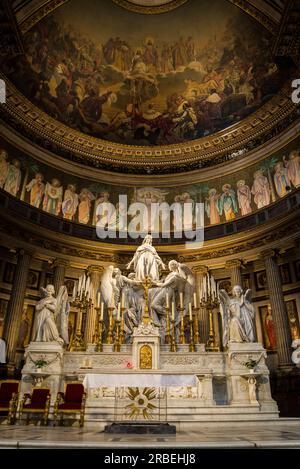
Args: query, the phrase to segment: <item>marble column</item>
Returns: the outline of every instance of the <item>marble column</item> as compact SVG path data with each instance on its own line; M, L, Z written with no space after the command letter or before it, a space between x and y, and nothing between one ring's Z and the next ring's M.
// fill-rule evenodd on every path
M275 251L270 249L262 252L261 257L264 261L265 265L269 295L273 318L275 328L277 347L278 367L281 368L292 366L291 355L291 344L292 342L289 322L283 295L281 279L279 268L276 261L276 255Z
M85 331L85 342L88 348L88 344L93 344L93 340L95 332L97 319L97 313L96 309L97 303L97 292L100 286L101 277L103 270L103 266L93 265L88 267L88 273L90 276L93 287L93 291L92 304L87 316L86 320Z
M8 307L6 324L5 325L4 337L7 345L7 358L9 366L13 367L15 363L15 356L17 343L22 317L24 301L25 298L28 275L32 254L21 249L18 254L17 264Z
M229 271L231 280L231 286L232 288L237 285L239 285L243 288L243 282L242 275L241 271L242 261L238 259L234 259L232 260L228 260L225 264L225 269Z
M204 343L206 344L209 337L209 319L208 314L206 310L200 307L199 314L199 329L200 343ZM208 273L208 268L203 265L198 265L192 269L195 276L195 283L196 291L198 302L201 300L200 295L200 287L203 281L203 277Z
M57 296L59 292L60 287L64 285L64 284L66 269L69 264L68 260L62 259L55 259L53 266L54 272L53 283L55 291L55 295Z

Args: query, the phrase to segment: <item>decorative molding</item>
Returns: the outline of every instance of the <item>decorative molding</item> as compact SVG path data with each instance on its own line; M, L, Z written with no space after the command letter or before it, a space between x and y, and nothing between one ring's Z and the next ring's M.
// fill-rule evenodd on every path
M243 148L254 149L256 140L262 141L271 139L278 130L278 125L281 130L283 122L287 121L287 126L298 118L297 106L293 104L290 98L290 86L285 88L253 114L239 123L226 130L204 138L182 144L163 146L154 148L124 145L108 142L81 133L58 122L36 107L20 93L15 88L11 83L7 81L7 102L2 106L5 116L6 122L10 122L19 131L26 134L40 145L49 148L67 158L99 168L103 167L112 171L151 174L174 172L186 172L204 167L223 163L238 157L233 155L234 151Z
M36 24L55 10L62 5L68 1L69 0L51 0L44 4L30 16L20 23L20 29L23 34L24 34L28 31Z
M170 0L167 2L161 2L161 5L143 5L136 2L132 2L129 0L111 0L116 4L121 7L132 12L142 14L152 15L165 13L173 10L185 4L189 0Z
M271 18L265 13L263 12L246 0L228 0L232 3L241 9L258 22L274 35L278 32L278 24Z

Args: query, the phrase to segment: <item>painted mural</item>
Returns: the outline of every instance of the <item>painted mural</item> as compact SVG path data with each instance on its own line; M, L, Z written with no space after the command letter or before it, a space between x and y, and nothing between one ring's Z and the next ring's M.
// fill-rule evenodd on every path
M127 195L129 205L134 202L141 202L150 208L153 203L175 205L173 219L177 217L176 210L185 203L195 207L195 202L203 202L205 210L205 226L215 225L246 216L279 200L300 186L300 140L296 139L284 149L254 165L227 176L221 176L207 182L173 188L140 187L132 188L110 185L100 182L93 182L71 176L20 154L15 154L14 150L7 148L0 148L0 188L14 196L50 214L61 217L67 220L93 226L101 218L103 224L121 231L127 229L122 224L122 214L125 209L119 195ZM192 227L195 221L193 211L184 222L186 226ZM153 228L149 209L148 230ZM115 206L115 211L111 209L111 204ZM159 217L164 218L163 210Z
M225 0L191 0L181 7L163 15L140 15L124 10L109 0L71 0L39 23L25 35L25 55L2 62L2 69L24 95L54 118L73 128L104 140L134 145L161 145L178 143L203 137L228 127L254 112L280 89L286 77L286 73L276 67L270 54L272 38L264 28L240 9Z

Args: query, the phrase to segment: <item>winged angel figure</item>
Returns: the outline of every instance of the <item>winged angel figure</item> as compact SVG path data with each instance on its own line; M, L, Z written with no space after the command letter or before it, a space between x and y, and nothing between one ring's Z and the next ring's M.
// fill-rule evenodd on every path
M46 288L41 288L41 300L37 303L36 308L37 313L34 330L34 341L45 342L51 342L55 341L61 344L68 343L67 328L69 307L67 290L65 286L60 287L58 298L54 298L55 290L53 285L47 285Z
M221 289L219 293L223 326L223 346L226 347L231 342L241 343L244 342L256 342L255 317L255 311L251 301L251 290L248 288L244 294L242 287L237 285L232 289L233 298L230 298L225 290Z
M192 301L195 288L194 284L195 282L193 274L189 267L184 264L181 264L174 260L170 260L168 267L170 272L165 279L164 282L160 282L156 283L156 288L152 289L150 299L152 312L157 314L158 320L161 316L165 316L166 298L168 296L170 302L175 301L175 304L179 302L180 294L183 294L184 300L184 307L186 314L188 311L188 305ZM180 315L176 314L175 323Z

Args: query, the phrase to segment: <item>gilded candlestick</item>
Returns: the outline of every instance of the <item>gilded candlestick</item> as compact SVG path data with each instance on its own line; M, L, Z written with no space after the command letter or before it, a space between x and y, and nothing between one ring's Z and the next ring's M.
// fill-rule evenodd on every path
M166 344L170 344L171 339L170 328L170 316L169 318L170 308L168 307L166 307L166 329L165 342Z
M179 342L180 344L184 344L186 343L184 331L184 308L180 307L180 333Z
M116 352L120 352L121 345L120 340L120 327L121 321L122 320L118 319L116 321L116 332L115 336L114 351Z
M190 329L190 336L189 351L191 352L195 352L195 344L194 339L193 322L193 318L191 319L189 319Z
M113 317L113 313L114 309L113 307L109 307L108 309L109 321L109 325L107 337L107 344L113 344L113 321L114 323Z
M98 352L102 352L103 350L103 335L104 325L104 321L100 319L98 327L98 337L97 350Z
M175 352L177 351L175 335L176 334L175 329L175 320L173 317L171 320L172 329L172 333L170 339L170 350L171 352Z

